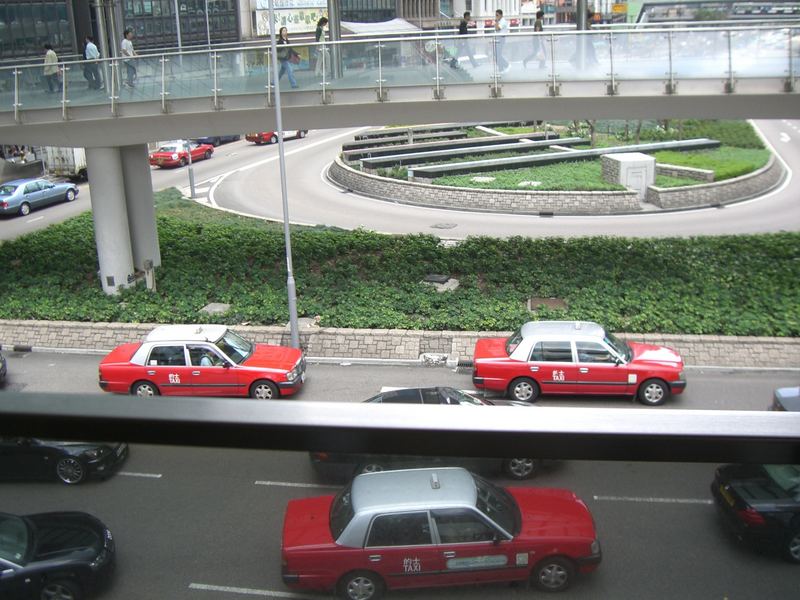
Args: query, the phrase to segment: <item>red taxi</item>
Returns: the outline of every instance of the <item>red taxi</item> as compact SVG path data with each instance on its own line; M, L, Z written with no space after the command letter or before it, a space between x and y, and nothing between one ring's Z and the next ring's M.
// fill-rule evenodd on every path
M680 355L674 350L664 347L620 340L596 323L579 321L541 321L527 323L509 338L482 338L477 341L474 353L473 383L477 388L507 393L514 400L533 402L542 394L597 395L619 395L636 396L642 404L653 406L662 404L673 394L681 394L686 386L683 372L684 364Z
M278 132L272 131L267 131L263 132L246 133L245 139L250 142L253 142L257 145L278 143ZM283 139L300 139L305 138L308 132L307 130L289 130L283 132Z
M295 394L305 382L305 357L301 350L288 347L250 342L223 325L167 325L154 328L143 342L122 344L108 354L99 364L99 385L105 391L142 396L164 395L187 396L239 396L260 399L274 399Z
M544 591L561 591L567 589L577 574L595 571L602 558L592 516L584 503L571 490L540 488L501 488L459 467L378 472L360 475L338 495L291 500L286 509L282 541L282 579L290 588L326 591L335 590L346 600L376 600L386 590L528 580Z
M164 144L149 156L149 162L151 166L166 167L175 167L188 165L189 159L189 152L191 152L191 158L192 162L210 158L214 151L214 147L209 144L199 144L195 142L179 141L169 142Z

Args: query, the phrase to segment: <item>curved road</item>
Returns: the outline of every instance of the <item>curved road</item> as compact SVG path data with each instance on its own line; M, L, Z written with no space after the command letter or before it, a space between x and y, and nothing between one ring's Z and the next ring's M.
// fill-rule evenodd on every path
M484 213L410 206L366 197L347 192L326 179L325 172L344 141L351 139L358 129L312 131L306 140L290 140L285 143L291 222L301 224L321 224L350 229L360 227L385 233L433 233L441 237L458 239L473 235L505 236L542 236L613 235L636 237L682 236L773 232L800 229L800 197L793 183L792 171L800 173L800 121L757 121L764 137L788 167L789 175L779 188L760 198L719 208L614 216L567 216L547 217ZM271 155L262 161L250 164L220 177L210 190L210 203L219 208L244 214L278 220L282 220L282 205L278 176L277 147L271 147Z

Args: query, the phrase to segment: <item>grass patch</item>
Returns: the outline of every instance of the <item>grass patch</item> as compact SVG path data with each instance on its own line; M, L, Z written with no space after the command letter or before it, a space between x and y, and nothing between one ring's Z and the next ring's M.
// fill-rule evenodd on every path
M662 151L654 153L658 163L671 164L682 166L714 170L716 182L740 176L754 171L766 165L770 157L770 152L765 149L756 149L729 147L722 147L712 150L690 151L686 152L668 151Z

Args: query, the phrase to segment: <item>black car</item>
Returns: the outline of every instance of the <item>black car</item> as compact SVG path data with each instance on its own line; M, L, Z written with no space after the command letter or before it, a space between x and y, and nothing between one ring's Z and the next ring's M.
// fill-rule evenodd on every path
M7 366L6 361L1 352L0 355L0 385L5 381L7 370Z
M800 465L756 465L732 464L719 467L711 487L712 493L724 521L739 538L762 548L778 550L789 562L800 564Z
M323 479L339 481L346 481L361 473L380 471L391 469L438 466L462 466L475 471L499 471L514 479L520 480L530 478L536 474L541 464L540 459L526 458L499 459L495 458L464 458L403 455L349 454L344 453L310 452L310 459L315 472ZM431 387L427 388L404 388L385 391L364 401L370 403L435 404L485 406L499 405L532 408L531 403L497 399L488 400L479 398L450 387Z
M56 478L67 484L79 484L90 477L109 478L117 468L128 457L128 445L124 443L102 443L42 440L33 438L11 437L0 437L0 480L43 479L51 479Z
M773 403L768 409L774 411L787 411L796 412L800 411L800 386L795 387L778 388L774 391L773 398Z
M239 140L241 136L237 134L237 135L210 136L206 136L192 139L201 144L209 144L215 147L219 146L220 144Z
M114 566L115 548L112 534L103 523L91 515L80 512L55 512L18 516L0 512L0 598L15 600L44 600L48 599L79 600L107 583Z

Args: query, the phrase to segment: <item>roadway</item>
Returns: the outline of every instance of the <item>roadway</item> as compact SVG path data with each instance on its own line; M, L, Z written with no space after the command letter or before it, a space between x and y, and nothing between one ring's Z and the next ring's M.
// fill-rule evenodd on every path
M72 488L56 483L3 483L0 487L1 510L19 513L70 509L92 512L108 524L114 533L119 556L113 586L100 598L119 600L234 600L247 597L313 599L326 595L288 593L280 578L280 535L284 508L289 499L330 493L336 490L316 478L304 453L135 445L122 471L106 482L92 482ZM734 600L800 597L800 577L796 567L737 543L720 526L708 490L715 466L706 464L559 461L549 466L528 485L563 487L574 490L586 501L596 520L605 559L596 573L579 581L567 596L582 599L608 598L687 599L729 598ZM440 368L310 364L308 382L299 399L307 401L359 401L379 391L381 386L432 385L470 386L470 373ZM670 406L685 408L730 408L742 410L764 410L775 386L796 385L797 372L690 369L687 392ZM8 389L29 392L64 391L64 374L69 374L69 392L96 393L97 355L10 353ZM523 587L492 586L479 588L431 590L389 594L389 598L424 600L529 598L532 593ZM540 405L631 406L626 400L543 399ZM497 478L502 485L520 484Z

